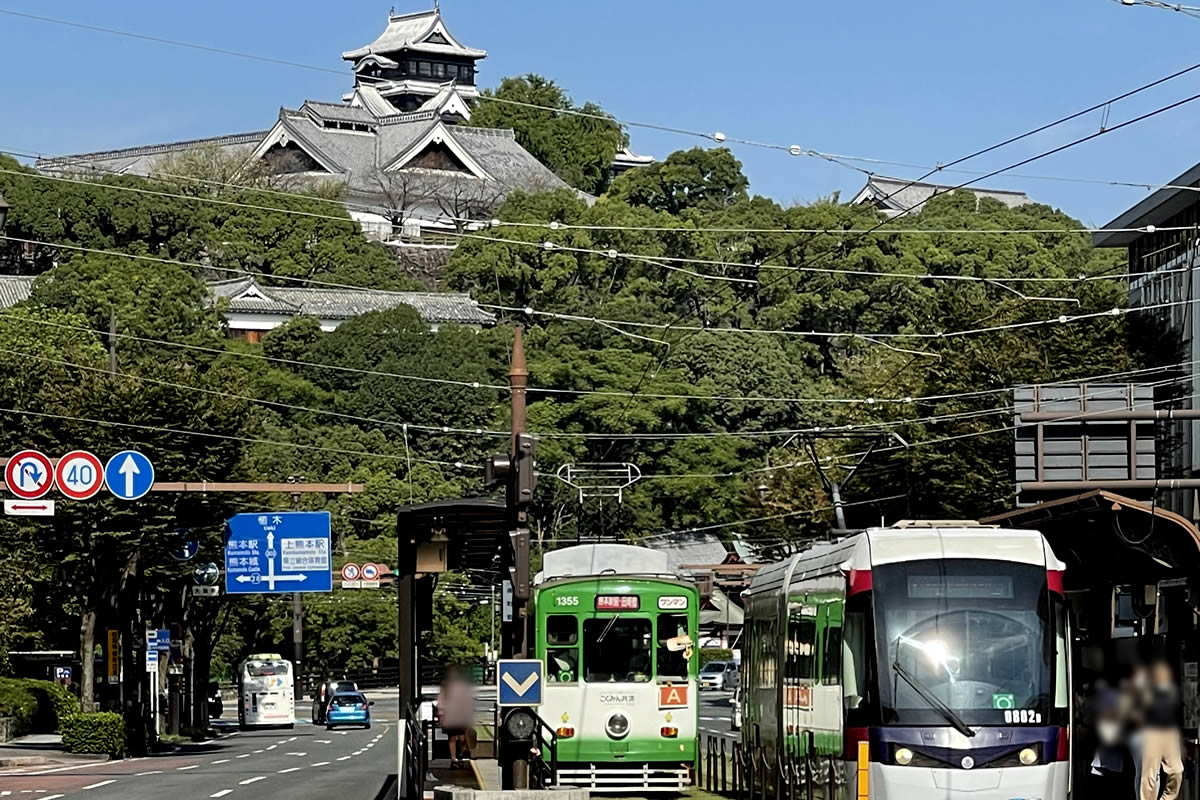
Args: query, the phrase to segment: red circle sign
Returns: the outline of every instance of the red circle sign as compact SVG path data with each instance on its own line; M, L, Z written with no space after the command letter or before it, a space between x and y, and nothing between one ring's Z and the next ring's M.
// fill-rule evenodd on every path
M104 483L104 473L103 466L99 458L90 452L77 449L62 456L55 468L55 481L61 493L72 499L81 500L88 499L100 491Z
M361 570L362 578L365 580L376 580L379 578L380 570L378 565L373 563L364 564Z
M343 580L351 581L359 579L360 570L359 565L352 563L347 563L342 568L341 573Z
M37 499L46 494L54 485L54 469L49 458L41 452L34 450L23 450L10 457L5 468L5 480L8 490L17 497L23 499Z

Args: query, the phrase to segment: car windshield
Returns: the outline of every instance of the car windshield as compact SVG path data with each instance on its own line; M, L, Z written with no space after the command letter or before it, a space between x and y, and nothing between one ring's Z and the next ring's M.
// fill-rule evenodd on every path
M705 674L721 673L725 671L725 666L724 662L710 662L703 667L701 671Z
M366 700L362 695L350 694L338 694L332 700L332 704L338 706L351 706L365 704Z

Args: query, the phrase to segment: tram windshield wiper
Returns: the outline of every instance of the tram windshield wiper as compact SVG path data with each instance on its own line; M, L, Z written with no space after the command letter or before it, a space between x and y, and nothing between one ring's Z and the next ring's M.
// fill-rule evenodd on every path
M927 703L941 714L954 728L967 737L974 737L977 733L966 725L966 724L958 714L941 700L927 687L922 683L905 667L897 660L892 663L893 670L911 686L915 692L923 698Z

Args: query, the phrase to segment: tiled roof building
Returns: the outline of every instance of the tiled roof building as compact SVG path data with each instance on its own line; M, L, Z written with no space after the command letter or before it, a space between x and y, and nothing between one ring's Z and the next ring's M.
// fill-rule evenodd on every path
M912 213L920 213L925 203L937 193L946 193L952 186L910 181L905 179L872 175L865 186L851 199L851 204L870 204L881 210L886 215L891 216L912 209ZM967 188L977 199L986 198L994 199L1011 208L1033 203L1032 199L1023 192L977 188Z

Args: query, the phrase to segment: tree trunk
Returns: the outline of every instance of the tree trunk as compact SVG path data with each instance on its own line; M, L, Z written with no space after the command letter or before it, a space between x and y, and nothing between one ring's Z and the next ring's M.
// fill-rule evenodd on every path
M194 728L203 729L208 728L209 724L208 694L207 690L210 679L211 662L213 649L211 642L198 637L192 641L192 659L191 664L193 672L192 697L192 706L193 716L191 724Z
M95 688L94 660L95 642L95 628L98 614L93 610L88 610L83 613L81 618L80 639L81 663L81 699L80 704L81 712L86 713L93 711L93 699Z

